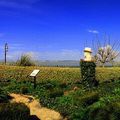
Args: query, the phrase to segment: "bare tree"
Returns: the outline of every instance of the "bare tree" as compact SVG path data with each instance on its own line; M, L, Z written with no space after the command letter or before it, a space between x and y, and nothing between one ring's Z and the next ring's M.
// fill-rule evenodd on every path
M119 56L120 52L118 51L120 47L120 45L119 41L114 41L113 45L110 41L110 37L106 36L108 37L105 36L103 45L98 38L97 36L97 40L94 42L96 42L96 46L94 45L93 44L94 48L93 47L94 51L94 59L98 65L99 64L102 65L104 67L106 63L111 63L113 65L114 62L117 57Z

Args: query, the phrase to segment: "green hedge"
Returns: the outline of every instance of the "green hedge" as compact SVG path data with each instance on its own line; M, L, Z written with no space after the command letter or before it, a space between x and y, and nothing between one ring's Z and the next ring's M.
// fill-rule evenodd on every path
M21 103L0 103L0 120L29 120L30 115L30 111L28 107Z
M81 73L82 83L87 87L92 87L98 84L97 83L95 76L96 72L95 67L96 69L96 64L92 61L86 61L82 60L80 61Z

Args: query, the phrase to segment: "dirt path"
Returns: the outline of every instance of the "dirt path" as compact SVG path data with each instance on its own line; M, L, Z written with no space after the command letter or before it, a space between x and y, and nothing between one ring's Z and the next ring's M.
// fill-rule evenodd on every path
M30 114L33 115L37 116L40 120L63 120L61 115L57 112L53 110L43 107L41 107L41 106L38 100L37 100L32 96L17 94L16 94L13 93L9 95L14 98L12 100L11 102L18 102L19 103L20 102L26 104L30 109Z

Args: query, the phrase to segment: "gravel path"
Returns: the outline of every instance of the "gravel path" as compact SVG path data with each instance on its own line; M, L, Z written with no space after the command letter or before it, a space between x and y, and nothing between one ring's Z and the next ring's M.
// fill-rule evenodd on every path
M30 114L33 115L37 116L40 120L63 120L62 116L60 115L61 114L53 110L43 107L41 107L41 106L38 100L37 100L32 96L17 94L16 94L13 93L9 95L14 98L10 101L12 102L16 102L19 103L20 102L26 104L30 109Z

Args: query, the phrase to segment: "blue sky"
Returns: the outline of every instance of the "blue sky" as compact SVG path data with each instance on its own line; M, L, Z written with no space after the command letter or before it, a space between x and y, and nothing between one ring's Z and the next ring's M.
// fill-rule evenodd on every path
M111 36L111 40L120 40L120 0L0 0L0 59L4 59L4 50L3 48L6 41L9 46L8 59L18 59L22 53L28 53L32 55L35 59L46 60L79 60L83 56L83 52L84 46L92 47L92 41L97 34L99 37L101 42L105 41L103 38L105 33Z

